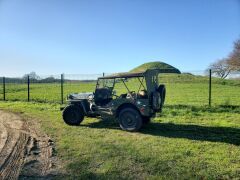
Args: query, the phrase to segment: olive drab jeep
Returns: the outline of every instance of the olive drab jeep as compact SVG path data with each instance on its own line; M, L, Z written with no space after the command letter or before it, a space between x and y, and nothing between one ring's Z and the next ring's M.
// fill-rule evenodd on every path
M159 73L175 73L170 69L150 69L146 71L135 73L121 73L103 77L99 77L97 81L96 88L94 93L85 93L71 94L67 96L68 105L63 110L62 116L66 124L71 125L79 125L83 120L85 116L91 117L95 117L99 116L103 117L107 116L114 117L118 122L121 128L122 129L128 131L138 131L144 124L149 123L151 118L155 116L157 112L161 112L164 104L166 92L165 85L159 83ZM121 83L121 89L117 90ZM132 91L133 86L136 90Z

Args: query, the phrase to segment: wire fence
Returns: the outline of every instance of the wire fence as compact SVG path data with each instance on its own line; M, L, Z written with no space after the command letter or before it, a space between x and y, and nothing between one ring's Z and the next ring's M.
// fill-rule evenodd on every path
M240 106L240 73L233 74L226 79L219 78L209 72L203 71L191 71L180 74L159 74L159 80L160 84L165 84L167 89L166 104L169 105L200 105L202 106L209 105ZM97 78L108 74L100 73L102 74L78 74L46 75L34 77L29 76L12 78L4 77L0 77L0 100L11 101L30 101L37 102L60 103L65 103L66 96L71 93L88 92L94 92L96 85ZM131 87L139 85L131 83Z

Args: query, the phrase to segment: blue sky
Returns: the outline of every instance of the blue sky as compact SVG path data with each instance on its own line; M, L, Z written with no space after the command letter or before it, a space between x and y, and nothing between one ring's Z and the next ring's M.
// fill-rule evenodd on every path
M82 74L108 72L118 72L127 71L145 62L154 61L163 61L177 67L183 71L193 71L206 69L209 64L220 58L226 57L232 49L234 41L240 37L240 0L200 0L200 1L188 0L81 0L0 0L0 76L20 76L33 70L39 74L57 74L61 73Z

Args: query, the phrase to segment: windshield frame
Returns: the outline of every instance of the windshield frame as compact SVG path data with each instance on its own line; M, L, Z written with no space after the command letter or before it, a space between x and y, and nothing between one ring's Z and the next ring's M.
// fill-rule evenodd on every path
M116 84L115 79L116 78L112 78L106 79L98 78L96 85L96 89L101 88L107 88L113 90L115 86L115 82ZM101 85L100 81L108 81L109 80L113 80L112 85L113 86L105 86L105 85L102 87L100 87Z
M138 94L142 86L144 89L144 90L148 91L147 86L146 80L145 76L140 76L138 77L134 77L122 78L122 77L120 78L116 77L118 78L113 77L107 78L98 78L96 85L96 89L101 88L107 88L111 90L112 91L114 90L116 82L116 79L120 81L122 84L123 82L123 84L128 92L129 94L131 91L128 87L124 80L125 79L136 79L138 80L140 84L139 85L138 92L137 92ZM102 86L104 87L100 87L100 83L98 82L102 81L106 81L104 80L113 80L113 85L112 87L108 87L108 86L106 87ZM145 83L142 82L146 81L145 82Z

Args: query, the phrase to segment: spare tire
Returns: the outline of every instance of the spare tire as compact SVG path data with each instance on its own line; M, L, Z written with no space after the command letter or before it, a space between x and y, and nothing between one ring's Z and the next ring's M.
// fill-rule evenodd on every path
M161 108L161 97L159 92L157 91L156 91L152 93L152 101L151 99L152 103L152 107L155 111L159 111Z
M160 94L161 100L161 109L163 106L165 101L166 91L165 85L161 84L161 86L160 84L157 90Z

